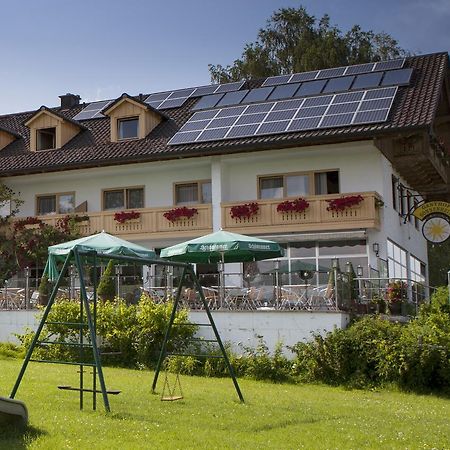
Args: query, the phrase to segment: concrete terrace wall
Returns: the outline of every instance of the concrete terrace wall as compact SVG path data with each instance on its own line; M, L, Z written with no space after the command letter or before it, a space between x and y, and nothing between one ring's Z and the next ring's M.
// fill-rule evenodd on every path
M0 342L9 342L18 343L18 341L14 334L20 334L24 332L27 327L28 327L34 330L38 327L38 322L36 318L37 310L21 310L17 311L0 311Z
M259 344L258 336L262 336L267 346L272 351L278 342L291 346L300 341L310 340L312 331L317 331L323 333L338 328L345 328L349 322L348 314L336 312L276 311L267 311L213 311L213 318L223 342L230 342L234 351L238 353L242 352L242 346L255 347ZM35 317L37 311L0 311L0 342L18 342L13 333L23 333L26 327L37 329L38 323ZM195 323L208 323L206 312L198 311L190 311L190 320ZM201 327L197 335L207 338L213 338L212 327Z

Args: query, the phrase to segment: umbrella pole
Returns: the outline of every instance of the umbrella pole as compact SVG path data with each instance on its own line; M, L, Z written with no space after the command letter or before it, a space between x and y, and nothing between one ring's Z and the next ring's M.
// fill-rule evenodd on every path
M221 252L221 260L219 263L219 308L222 309L225 299L225 287L224 266L224 254L225 253Z

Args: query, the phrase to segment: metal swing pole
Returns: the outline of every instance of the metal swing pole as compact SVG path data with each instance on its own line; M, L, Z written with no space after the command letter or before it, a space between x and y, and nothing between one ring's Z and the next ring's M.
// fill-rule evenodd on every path
M204 296L203 290L198 280L193 271L192 267L189 267L189 270L194 281L195 285L203 303L207 315L220 348L234 385L239 398L242 403L245 403L245 401L236 378L234 371L231 365L227 355L221 339L209 309L208 305Z
M94 327L92 316L89 306L89 302L87 296L80 258L79 254L76 248L74 250L75 264L79 273L80 283L81 301L84 303L88 325L95 364L97 370L102 393L105 409L108 412L110 412L110 407L103 374L96 338L96 333ZM96 252L91 252L94 254Z
M49 300L35 334L31 343L28 349L21 369L19 373L18 377L9 397L13 399L19 387L37 342L39 338L46 321L49 314L65 272L67 269L72 252L71 250L67 256L57 280L54 286Z
M185 279L187 272L187 266L184 266L181 278L177 289L177 293L173 304L173 308L171 314L166 330L163 343L158 360L156 368L153 382L152 387L152 393L155 393L156 386L161 367L165 356L167 345L169 338L171 328L175 319L176 312L179 301L181 295L181 291L184 284Z

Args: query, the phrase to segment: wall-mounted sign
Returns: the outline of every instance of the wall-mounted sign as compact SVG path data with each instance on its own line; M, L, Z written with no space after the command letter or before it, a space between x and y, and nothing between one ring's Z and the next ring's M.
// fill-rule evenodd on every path
M447 240L450 236L450 203L442 201L434 201L421 204L413 211L413 215L420 220L423 221L422 230L423 236L429 241L433 243L441 243Z

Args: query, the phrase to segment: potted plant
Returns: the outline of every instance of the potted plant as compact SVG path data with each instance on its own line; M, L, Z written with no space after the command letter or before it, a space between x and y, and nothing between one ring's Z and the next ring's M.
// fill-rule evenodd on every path
M386 291L386 299L388 306L389 312L393 315L397 315L401 314L402 304L407 298L407 286L405 282L398 280L389 282Z

